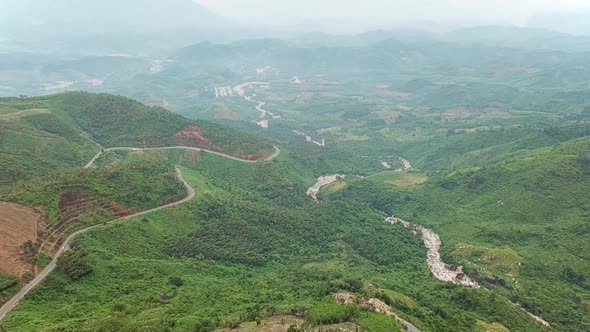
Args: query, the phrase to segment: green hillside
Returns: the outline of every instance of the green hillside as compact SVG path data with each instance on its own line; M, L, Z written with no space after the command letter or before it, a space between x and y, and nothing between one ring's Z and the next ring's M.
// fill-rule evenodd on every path
M71 92L51 96L25 99L5 98L0 100L0 143L2 181L0 185L7 186L32 176L47 175L56 170L78 168L84 165L102 148L121 146L136 147L156 147L177 145L198 147L214 150L238 157L245 155L254 155L258 158L270 153L272 145L266 141L247 134L223 128L206 122L190 120L161 108L149 107L127 98L104 94L93 94L77 92Z
M490 165L489 161L475 167L450 172L433 173L427 183L419 188L404 189L384 182L364 181L353 181L343 190L328 196L331 201L351 199L371 204L374 208L392 213L422 225L427 225L437 230L443 239L443 250L448 261L465 265L469 274L487 282L491 288L552 322L561 329L576 331L589 329L588 304L590 300L590 289L586 274L590 270L587 237L587 225L590 207L586 198L589 181L590 140L586 137L531 150L521 150L507 160ZM508 256L498 254L502 250L509 250Z
M86 250L93 273L73 283L60 272L52 274L49 280L10 315L4 324L6 330L34 330L39 328L91 330L157 329L210 331L215 327L227 327L270 315L303 313L308 323L351 321L371 331L378 331L383 316L370 316L364 312L356 313L325 299L334 292L343 291L383 298L398 312L424 331L475 331L480 322L499 322L515 331L539 331L540 327L501 295L497 296L490 290L470 290L436 281L427 269L422 243L406 231L388 225L372 207L354 199L344 199L317 206L303 195L304 182L312 182L305 170L288 152L269 164L244 164L209 155L192 165L181 169L198 194L192 202L142 218L83 236L79 244ZM177 155L171 154L142 155L147 159L177 160Z

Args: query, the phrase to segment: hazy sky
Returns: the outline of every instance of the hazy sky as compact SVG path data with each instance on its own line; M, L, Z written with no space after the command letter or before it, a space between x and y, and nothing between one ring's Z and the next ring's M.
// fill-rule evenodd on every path
M393 22L423 20L446 20L460 18L480 19L518 23L523 23L527 17L540 12L555 11L568 11L590 7L590 0L193 0L208 7L214 12L229 17L245 19L260 17L281 17L272 21L282 21L288 18L292 20L307 18L344 18L365 21L372 19L382 22L386 21Z

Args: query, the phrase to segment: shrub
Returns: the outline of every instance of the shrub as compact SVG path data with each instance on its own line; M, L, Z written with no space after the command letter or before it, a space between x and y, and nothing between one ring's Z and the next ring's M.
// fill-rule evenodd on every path
M120 303L117 303L113 305L113 312L124 312L126 310L126 306L124 304Z
M356 309L353 305L341 305L331 300L327 300L314 306L308 311L307 316L308 321L312 323L317 325L321 323L326 324L339 323L348 321L355 316Z
M64 253L58 260L57 265L67 276L73 280L79 279L88 274L92 272L92 268L86 260L84 251L80 250L72 250Z
M169 278L169 283L177 287L179 287L183 286L184 282L183 282L182 278L175 276Z

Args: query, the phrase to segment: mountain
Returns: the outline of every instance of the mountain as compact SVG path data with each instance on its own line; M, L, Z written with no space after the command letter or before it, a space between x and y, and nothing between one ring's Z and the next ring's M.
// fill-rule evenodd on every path
M590 35L590 11L586 10L576 12L567 12L547 13L543 13L532 16L527 22L527 26L535 28L540 28L563 32L578 35Z
M518 44L519 38L513 38L511 42L500 42L503 36L510 35L509 30L492 30L488 42L472 43L473 39L470 35L479 34L478 30L459 32L446 38L463 42L427 39L418 39L414 41L401 41L394 38L380 39L387 35L380 33L364 37L370 44L351 46L348 40L341 44L315 45L311 43L286 42L274 39L250 40L225 44L201 43L184 48L176 53L176 66L182 68L182 72L199 68L251 72L263 66L271 66L285 75L327 75L336 80L342 79L376 77L387 80L400 75L441 75L445 77L470 77L477 80L491 80L501 83L517 83L528 86L557 88L567 86L583 87L587 84L590 70L585 61L587 57L586 52L565 52L566 46L555 45L555 49L538 50L542 41L532 42L530 47L509 47ZM573 41L579 50L585 50L585 44ZM379 42L370 43L371 39Z
M590 37L585 36L573 35L569 33L547 30L541 27L537 28L506 27L504 26L485 26L460 29L448 33L442 34L437 38L444 41L468 44L482 44L494 46L514 48L521 48L533 50L557 50L575 52L590 52Z

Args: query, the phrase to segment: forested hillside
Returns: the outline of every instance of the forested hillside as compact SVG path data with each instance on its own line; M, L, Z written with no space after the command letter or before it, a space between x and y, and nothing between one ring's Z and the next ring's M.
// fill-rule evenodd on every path
M217 327L226 327L271 315L303 315L310 327L321 322L326 325L349 321L371 331L378 331L385 316L374 315L344 307L329 298L336 292L347 292L366 297L378 297L390 304L394 310L424 331L472 331L495 321L515 331L538 331L543 328L495 291L443 284L433 279L425 262L425 253L420 240L404 230L385 223L382 216L363 200L344 198L317 205L303 195L304 184L293 180L313 181L288 152L269 164L244 164L208 155L196 163L182 169L199 194L192 203L85 236L79 244L86 249L93 273L73 283L61 273L55 273L38 291L44 297L32 297L9 317L4 326L9 331L18 326L30 331L39 326L64 329L95 330L140 329L145 328L210 331ZM175 153L132 157L141 159L179 160ZM82 308L84 313L75 315L86 322L81 325L67 318ZM57 304L63 309L58 313L49 308ZM71 292L65 293L58 291L67 285ZM53 312L53 318L43 318L48 312Z
M46 97L30 98L5 98L0 101L0 145L2 181L1 185L8 186L13 184L17 181L36 176L47 175L56 170L81 167L103 148L122 146L135 147L188 146L208 149L239 157L252 155L257 159L271 153L272 144L254 136L201 121L193 121L161 108L149 107L127 98L104 94L93 94L77 92L71 92Z

